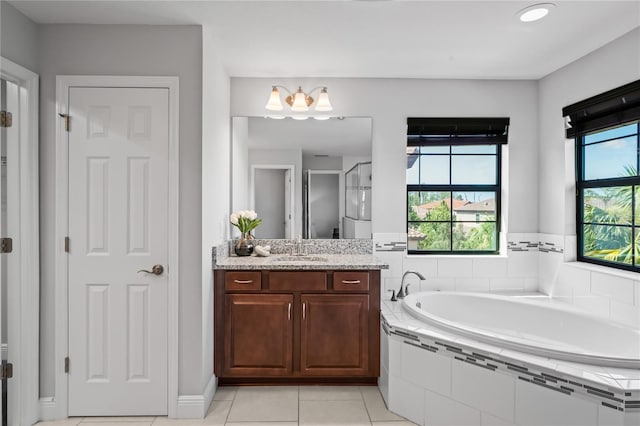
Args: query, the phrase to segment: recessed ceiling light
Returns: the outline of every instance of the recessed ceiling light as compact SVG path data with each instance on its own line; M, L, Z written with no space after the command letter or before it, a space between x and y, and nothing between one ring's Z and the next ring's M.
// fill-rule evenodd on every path
M548 15L553 7L555 7L555 4L549 3L542 3L540 4L536 4L525 8L519 11L517 15L522 22L533 22L541 19Z

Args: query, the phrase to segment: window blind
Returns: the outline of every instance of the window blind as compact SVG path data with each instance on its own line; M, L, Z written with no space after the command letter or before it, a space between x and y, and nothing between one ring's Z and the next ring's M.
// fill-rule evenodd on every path
M564 107L562 111L564 117L569 117L569 125L566 131L566 137L571 138L633 121L640 120L640 79L617 88Z
M508 132L510 120L508 117L493 118L407 118L407 136L408 146L458 145L472 144L476 145L483 144L506 144L508 139Z

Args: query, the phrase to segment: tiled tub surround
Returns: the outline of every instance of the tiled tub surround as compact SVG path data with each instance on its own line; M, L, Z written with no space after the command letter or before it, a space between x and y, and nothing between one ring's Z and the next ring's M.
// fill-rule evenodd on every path
M390 299L392 289L398 291L403 273L408 270L420 272L426 279L421 281L413 275L407 277L411 292L435 290L450 291L538 291L538 249L539 237L537 233L521 234L508 234L501 246L507 249L505 255L475 255L471 256L457 255L406 255L406 233L374 233L374 250L375 256L389 264L389 270L382 270L383 299Z
M559 251L539 251L539 291L549 295L555 299L589 310L593 314L640 328L640 274L576 261L576 237L547 234L540 234L540 240L553 244Z
M527 354L476 341L418 321L403 309L401 303L385 301L382 305L381 334L381 374L379 386L390 410L422 425L597 425L640 425L640 370L588 365Z
M640 328L640 274L608 268L576 261L576 237L541 233L508 233L501 247L507 248L503 255L477 256L441 256L407 255L401 243L406 240L406 233L375 233L373 237L375 256L389 264L389 268L381 273L383 299L388 300L391 295L390 290L398 290L403 272L411 269L419 272L427 278L422 281L411 275L406 281L411 284L410 292L434 290L472 292L503 291L537 291L549 295L555 299L587 309L594 314Z

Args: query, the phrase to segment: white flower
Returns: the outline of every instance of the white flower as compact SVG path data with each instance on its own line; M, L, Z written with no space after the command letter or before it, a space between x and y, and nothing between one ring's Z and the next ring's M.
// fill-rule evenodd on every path
M255 220L257 218L257 214L256 212L252 210L249 210L245 212L247 215L246 217L251 220Z
M238 214L236 213L232 213L230 216L230 221L233 225L237 225L238 223Z

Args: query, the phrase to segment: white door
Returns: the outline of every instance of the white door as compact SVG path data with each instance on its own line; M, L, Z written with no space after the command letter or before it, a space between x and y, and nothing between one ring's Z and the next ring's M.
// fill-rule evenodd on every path
M340 202L339 197L339 187L341 171L335 170L308 170L307 202L308 210L308 238L315 238L330 239L334 237L335 230L339 229L339 206Z
M71 118L69 137L69 367L69 416L167 415L167 313L168 143L168 88L108 88L72 87L69 91L68 111ZM165 270L157 274L138 271L151 269L158 264Z
M21 110L21 87L10 81L0 80L0 109L12 113L12 126L0 128L0 237L12 239L12 251L0 254L0 351L2 362L12 364L13 368L13 377L5 381L7 389L3 394L3 402L2 419L9 425L17 425L21 424L20 390L22 367L20 363L21 358L20 335L21 325L16 322L9 323L9 318L19 318L20 288L21 284L19 266L19 259L21 246L20 233L19 185L20 171L18 164L19 156Z
M285 204L284 213L285 233L284 238L289 239L293 238L291 227L292 217L292 205L291 198L292 194L291 185L291 169L287 169L285 172L284 183L284 200Z

